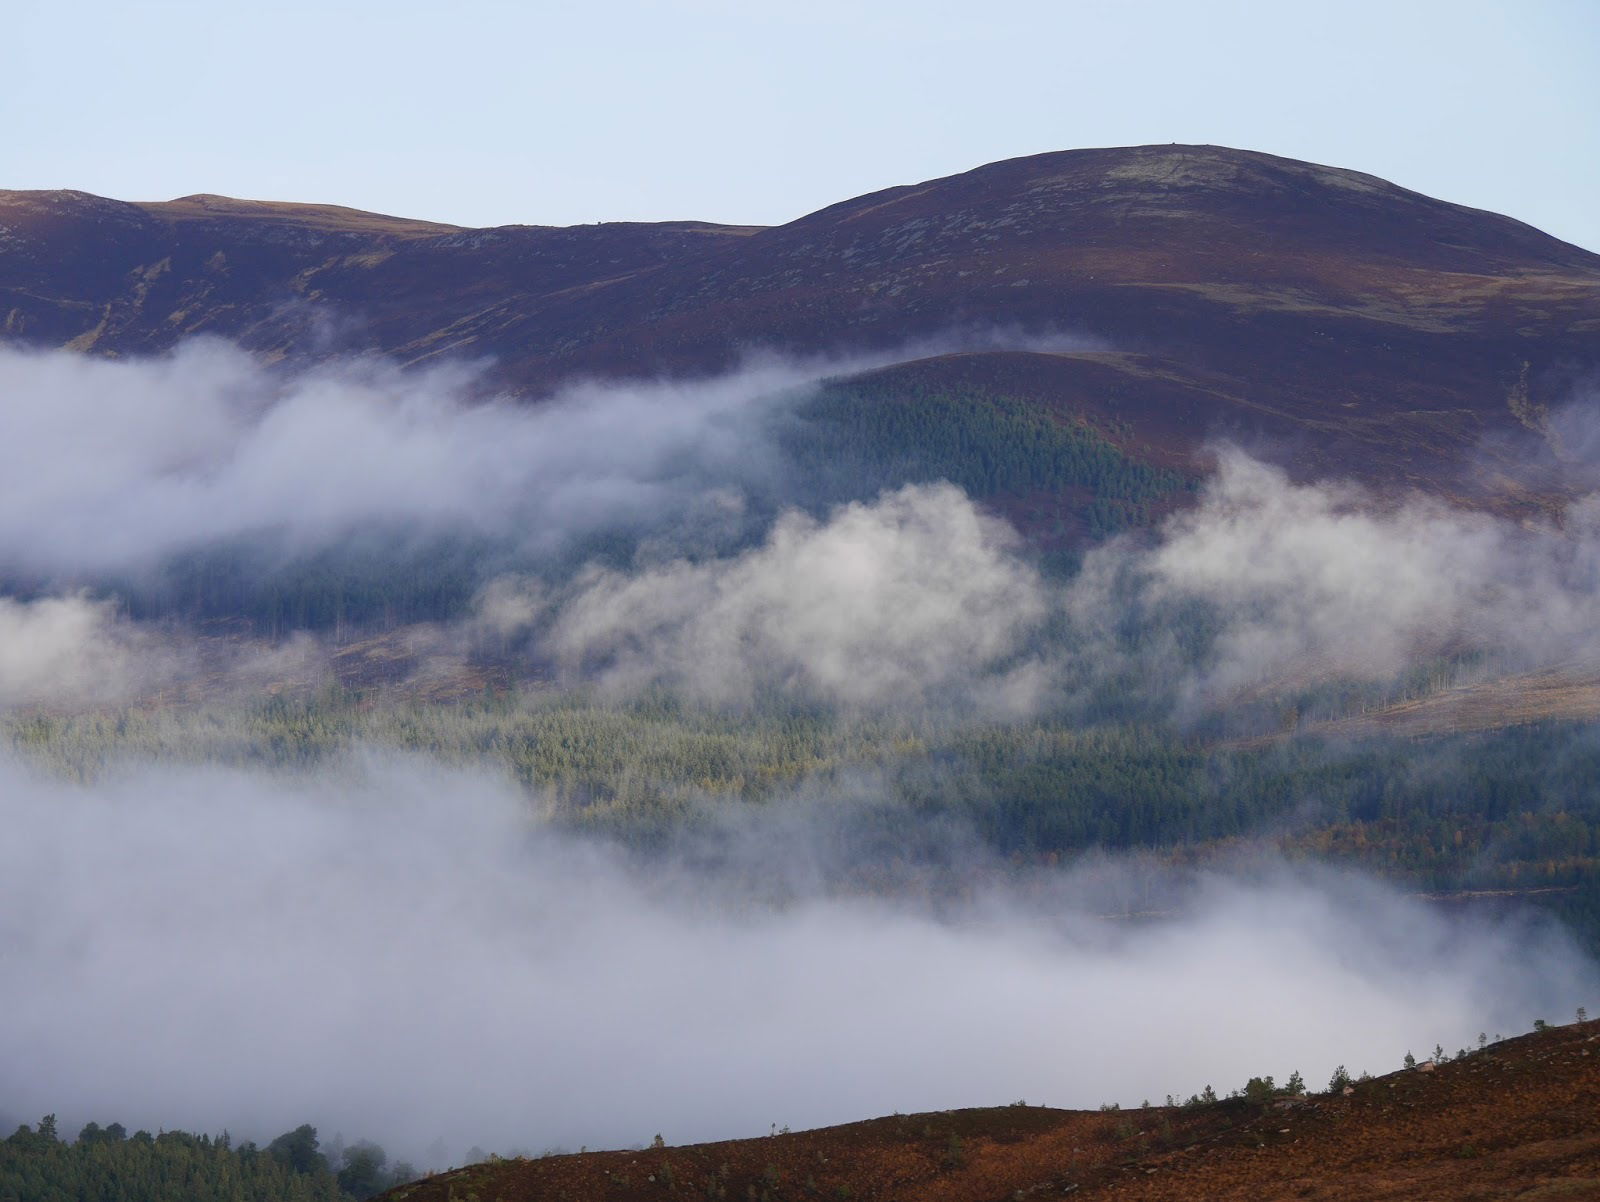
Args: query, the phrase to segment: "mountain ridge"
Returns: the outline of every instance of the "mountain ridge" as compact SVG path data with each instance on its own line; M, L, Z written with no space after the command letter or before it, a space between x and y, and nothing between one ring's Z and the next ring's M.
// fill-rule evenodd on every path
M1509 218L1436 200L1361 173L1221 147L1171 145L1050 152L854 197L773 228L678 222L466 229L333 207L194 196L136 205L70 192L0 194L0 337L11 344L111 355L156 355L197 334L222 336L270 359L305 363L343 354L380 354L413 366L460 357L489 365L486 385L535 400L576 381L702 376L731 369L754 351L802 356L867 354L904 363L930 388L947 369L967 387L998 389L1026 376L1053 410L1089 415L1109 389L1135 441L1201 469L1206 442L1220 435L1276 447L1297 476L1340 475L1528 512L1561 503L1561 489L1526 471L1527 441L1600 363L1600 257ZM1127 359L1061 354L1021 371L1016 356L1067 334ZM995 357L957 361L908 349L932 346Z

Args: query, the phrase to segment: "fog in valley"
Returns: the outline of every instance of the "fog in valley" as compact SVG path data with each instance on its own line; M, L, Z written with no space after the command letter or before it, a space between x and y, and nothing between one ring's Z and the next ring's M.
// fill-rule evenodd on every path
M1279 866L1191 882L1178 914L1140 921L1097 914L1136 866L1106 864L1041 880L977 871L971 892L944 901L872 898L796 887L808 874L822 879L829 811L773 815L782 843L758 849L739 839L712 872L669 856L640 863L610 845L559 835L533 817L528 800L500 779L411 759L359 758L306 779L216 769L127 768L89 788L40 778L13 763L3 766L4 1026L0 1044L12 1112L60 1112L65 1126L93 1118L268 1136L310 1120L328 1135L371 1136L415 1159L461 1159L471 1144L504 1152L730 1138L889 1113L1025 1100L1079 1108L1241 1086L1246 1076L1300 1070L1315 1087L1339 1064L1390 1072L1406 1052L1474 1045L1479 1032L1513 1032L1595 994L1596 973L1555 930L1451 919L1372 884ZM752 897L742 869L779 856L794 860L781 904Z
M1553 521L1522 522L1334 481L1300 483L1227 445L1190 506L1092 545L1068 570L1048 565L1004 519L948 480L909 478L858 497L808 489L793 442L821 380L871 365L758 360L718 380L575 386L537 407L490 395L465 367L406 373L376 360L276 371L219 342L197 342L161 359L121 362L0 350L0 698L15 736L0 765L0 1113L214 1131L263 1140L305 1121L428 1164L462 1161L471 1145L505 1153L730 1138L885 1114L1016 1101L1080 1107L1236 1088L1252 1075L1396 1069L1405 1053L1459 1048L1600 1002L1600 971L1555 923L1514 912L1446 911L1355 873L1252 851L1186 868L1135 853L1019 863L955 818L931 823L892 792L893 754L858 769L811 764L747 804L690 792L669 797L672 828L634 839L561 821L562 800L482 755L402 753L356 739L312 763L287 768L241 744L223 762L126 748L70 771L29 748L63 714L181 702L195 732L225 728L224 709L329 690L341 646L379 631L356 624L266 630L138 600L150 580L180 596L170 565L226 546L240 595L270 592L287 565L473 546L460 600L403 631L413 678L492 660L551 695L760 721L860 723L906 749L935 732L1136 717L1182 740L1264 694L1334 680L1380 691L1428 664L1461 683L1504 672L1595 663L1600 622L1600 491ZM1582 479L1585 408L1559 415L1575 479ZM986 333L975 345L1079 346Z

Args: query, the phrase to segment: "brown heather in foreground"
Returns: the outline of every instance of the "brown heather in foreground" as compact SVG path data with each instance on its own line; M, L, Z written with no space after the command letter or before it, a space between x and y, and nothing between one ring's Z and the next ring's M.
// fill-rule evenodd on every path
M1239 1098L1198 1106L1081 1113L1020 1105L884 1118L815 1131L701 1145L494 1161L426 1179L386 1196L411 1202L667 1202L672 1199L988 1202L1053 1198L1182 1199L1518 1199L1572 1202L1600 1198L1600 1021L1536 1031L1439 1064L1357 1082L1351 1092L1255 1103Z

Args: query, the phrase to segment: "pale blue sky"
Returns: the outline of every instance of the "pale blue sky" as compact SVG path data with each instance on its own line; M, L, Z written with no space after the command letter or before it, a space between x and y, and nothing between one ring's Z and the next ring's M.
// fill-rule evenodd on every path
M160 199L195 192L336 203L469 225L684 218L775 224L856 194L1036 151L1153 142L1215 142L1361 169L1443 198L1507 213L1600 251L1600 0L1401 0L1322 3L1174 0L950 3L943 0L815 0L795 6L717 0L501 3L496 0L281 0L249 5L212 0L0 0L0 187L73 187L126 199Z

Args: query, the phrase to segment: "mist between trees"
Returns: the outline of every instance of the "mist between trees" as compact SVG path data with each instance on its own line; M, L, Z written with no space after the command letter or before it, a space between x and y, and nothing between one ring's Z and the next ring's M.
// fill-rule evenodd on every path
M109 765L85 785L3 764L3 821L17 835L0 853L8 962L0 1043L13 1113L58 1112L69 1125L117 1112L145 1128L222 1129L260 1140L308 1119L322 1131L364 1132L414 1163L460 1159L471 1143L504 1151L625 1145L662 1128L675 1142L759 1133L769 1120L805 1127L887 1112L980 1104L1021 1094L1064 1106L1181 1092L1255 1072L1327 1074L1338 1063L1394 1064L1408 1045L1465 1044L1480 1029L1518 1029L1530 1015L1569 1012L1600 986L1591 963L1553 926L1486 914L1451 916L1365 880L1261 855L1179 872L1160 857L1088 857L1063 866L1011 864L953 822L916 821L866 786L816 791L678 822L642 851L541 817L506 779L393 753L331 759L310 773L178 764Z
M1294 740L1228 749L1162 727L1107 723L1088 729L1038 722L953 726L937 719L865 718L774 705L757 712L722 713L686 707L669 696L618 704L566 693L509 695L449 705L379 704L335 690L318 696L228 707L11 715L0 726L17 754L58 776L90 782L133 761L234 765L304 775L337 766L359 747L423 753L450 764L495 764L526 789L538 811L563 830L599 834L643 853L673 846L683 833L764 819L785 798L815 803L842 824L838 847L856 851L832 868L865 888L918 850L907 830L960 831L1003 862L1036 865L1103 849L1150 852L1177 866L1202 863L1250 845L1363 867L1416 891L1561 889L1536 896L1596 939L1593 877L1600 813L1587 785L1600 771L1600 741L1557 723L1434 739Z
M678 1116L674 1141L842 1119L1027 1096L1089 1106L1122 1089L1152 1097L1257 1072L1396 1062L1403 1047L1567 1010L1593 993L1593 964L1549 916L1600 945L1600 747L1587 720L1389 735L1375 714L1531 669L1587 670L1600 621L1595 503L1575 501L1562 524L1523 526L1412 496L1377 497L1345 483L1305 484L1228 447L1205 482L1133 461L1109 429L1051 418L1007 397L896 393L823 376L850 365L760 365L717 382L577 389L536 411L476 394L470 372L401 375L378 363L273 375L226 347L200 345L144 365L0 354L0 377L34 402L6 409L0 440L0 733L5 740L0 940L8 958L8 1110L270 1136L302 1122L372 1135L420 1163L432 1148L624 1144ZM1022 535L998 514L1019 496L1060 498L1059 513ZM1502 895L1441 908L1401 893Z

